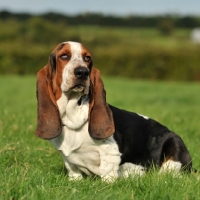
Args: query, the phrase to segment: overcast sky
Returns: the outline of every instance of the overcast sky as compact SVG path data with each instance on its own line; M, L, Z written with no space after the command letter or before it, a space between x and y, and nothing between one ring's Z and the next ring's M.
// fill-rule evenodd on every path
M17 12L42 13L51 11L55 11L55 12L73 15L78 13L91 12L98 12L106 14L124 15L137 14L165 14L174 13L182 15L186 15L190 14L195 15L200 15L200 0L0 0L0 10L5 10Z

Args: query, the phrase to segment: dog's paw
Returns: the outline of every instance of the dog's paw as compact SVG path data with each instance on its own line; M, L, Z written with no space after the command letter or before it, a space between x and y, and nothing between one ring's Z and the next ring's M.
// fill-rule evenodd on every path
M72 173L74 174L70 173L68 177L69 180L72 181L78 181L83 179L83 178L82 174L78 173Z
M128 178L130 176L143 176L145 173L145 168L139 165L136 165L132 163L125 163L119 167L120 177Z
M167 172L179 172L181 170L182 164L179 162L171 160L166 161L168 162L163 163L163 164L160 169L160 173Z
M108 183L112 183L116 181L119 176L118 172L112 172L106 175L101 175L102 182L103 181Z

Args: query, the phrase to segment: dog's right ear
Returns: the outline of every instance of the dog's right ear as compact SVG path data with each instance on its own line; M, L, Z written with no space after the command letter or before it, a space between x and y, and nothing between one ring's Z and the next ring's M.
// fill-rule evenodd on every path
M60 117L58 108L56 102L55 95L53 94L52 83L52 70L54 74L55 72L55 61L53 56L51 56L49 61L47 65L40 70L37 74L37 96L38 104L37 123L37 127L35 133L38 137L45 139L52 139L56 137L60 134L62 129L62 125Z

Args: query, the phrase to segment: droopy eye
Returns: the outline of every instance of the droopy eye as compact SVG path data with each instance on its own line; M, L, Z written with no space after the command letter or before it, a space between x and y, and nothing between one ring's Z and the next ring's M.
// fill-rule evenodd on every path
M63 60L69 60L70 58L71 57L67 54L63 54L59 57Z
M84 61L86 62L90 62L91 58L90 56L84 56Z

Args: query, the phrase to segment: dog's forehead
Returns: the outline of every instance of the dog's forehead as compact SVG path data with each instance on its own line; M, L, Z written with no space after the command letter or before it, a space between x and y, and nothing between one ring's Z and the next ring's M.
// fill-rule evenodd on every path
M77 42L67 41L68 42L64 42L58 45L57 46L55 49L55 51L60 52L58 51L63 51L70 52L73 56L73 54L76 55L74 54L79 55L77 54L81 55L87 53L85 52L89 52L87 50L81 43Z

